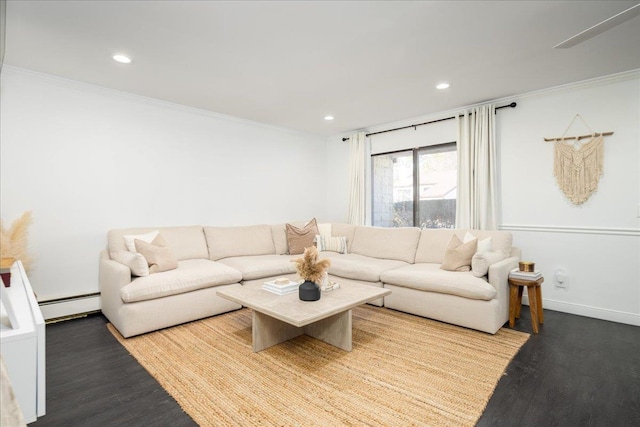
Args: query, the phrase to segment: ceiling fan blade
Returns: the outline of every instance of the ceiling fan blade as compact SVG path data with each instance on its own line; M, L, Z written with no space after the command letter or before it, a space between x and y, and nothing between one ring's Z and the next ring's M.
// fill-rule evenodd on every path
M554 46L554 48L568 48L576 45L600 34L628 20L640 15L640 3L639 3L589 28Z

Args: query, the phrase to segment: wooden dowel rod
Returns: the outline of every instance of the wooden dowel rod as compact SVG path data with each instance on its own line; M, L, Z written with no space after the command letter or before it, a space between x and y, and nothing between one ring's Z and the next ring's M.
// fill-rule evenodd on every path
M602 135L603 136L609 136L614 134L614 132L602 132L604 133L599 133L591 134L576 136L560 138L544 138L544 141L550 142L551 141L557 141L570 140L575 139L579 141L581 139Z

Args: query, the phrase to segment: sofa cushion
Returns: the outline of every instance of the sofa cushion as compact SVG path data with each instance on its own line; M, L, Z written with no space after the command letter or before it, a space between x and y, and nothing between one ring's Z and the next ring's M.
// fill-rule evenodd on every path
M323 237L326 238L331 238L332 236L332 227L331 223L319 223L317 225L319 233L318 234Z
M179 260L177 269L172 270L137 278L120 289L120 296L125 303L129 303L159 298L214 286L238 283L242 277L241 273L226 265L205 259Z
M454 234L463 240L466 233L469 232L479 240L479 242L491 237L491 250L495 251L498 250L502 252L505 258L511 256L512 238L512 234L506 231L488 230L465 230L443 229L424 229L421 233L420 239L416 253L415 263L442 263L447 245Z
M383 272L380 279L386 284L390 284L420 290L455 295L467 298L481 300L490 300L496 297L496 289L485 280L474 276L471 272L453 272L440 269L440 265L436 263L419 263Z
M511 233L507 231L489 230L470 230L468 231L481 241L486 238L491 237L491 251L499 251L503 253L503 258L507 258L511 256L511 252L513 241L513 237Z
M254 256L231 257L220 260L219 262L233 268L242 274L242 280L252 280L282 275L291 274L296 272L295 263L291 261L292 256L288 255L258 255Z
M275 247L273 239L271 227L268 225L255 225L251 226L225 227L204 227L204 231L209 251L209 259L216 261L224 258L242 256L249 256L271 254L275 254Z
M348 245L347 249L350 253L351 249L351 246L355 232L357 226L352 224L338 223L331 223L331 235L337 237L343 236L347 238L347 245Z
M276 224L270 226L272 234L272 238L274 243L275 254L280 255L287 254L288 250L286 236L285 224Z
M441 264L444 258L446 248L451 239L454 234L462 239L464 235L464 230L444 229L422 229L415 258L415 263L436 263Z
M471 261L476 251L478 240L474 238L464 244L456 235L453 235L447 247L443 261L440 268L444 270L455 271L469 271L471 268Z
M380 281L380 276L384 271L408 265L404 261L381 259L369 257L358 254L340 254L333 252L325 252L320 255L320 258L327 258L331 260L331 265L328 270L329 274L340 277L370 282L376 282Z
M358 226L355 231L352 244L350 246L349 252L353 253L381 259L403 261L407 263L413 263L420 236L420 229L411 227L393 228L389 228L366 226Z
M158 229L162 234L178 260L197 259L207 259L209 255L202 226L182 226L180 227L165 227L116 229L108 231L108 247L110 255L119 250L127 250L123 236L148 233Z
M314 246L314 242L315 236L319 234L316 218L312 218L304 227L298 227L292 224L287 223L285 226L287 239L288 253L293 255L296 254L302 254L308 246L309 247Z

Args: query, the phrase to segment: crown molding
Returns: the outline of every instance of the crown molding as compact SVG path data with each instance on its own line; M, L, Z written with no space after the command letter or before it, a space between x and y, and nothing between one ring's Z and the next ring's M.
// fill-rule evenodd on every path
M155 98L143 96L120 90L108 88L96 85L36 71L5 64L2 69L4 78L4 72L7 71L32 77L47 81L58 86L101 95L117 97L127 99L131 101L164 108L176 111L184 112L225 121L229 121L250 126L254 126L276 131L320 138L324 140L323 136L260 122L188 106Z

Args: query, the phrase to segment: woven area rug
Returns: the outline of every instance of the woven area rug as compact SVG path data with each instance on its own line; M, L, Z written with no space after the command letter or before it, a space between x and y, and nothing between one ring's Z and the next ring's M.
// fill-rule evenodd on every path
M528 334L503 328L494 336L383 308L363 306L353 309L353 352L347 352L307 336L301 336L257 353L251 351L251 309L244 309L124 340L110 323L108 328L120 342L200 426L291 426L384 425L473 426L479 418L508 364L528 338Z

